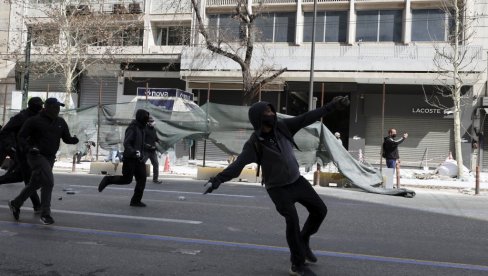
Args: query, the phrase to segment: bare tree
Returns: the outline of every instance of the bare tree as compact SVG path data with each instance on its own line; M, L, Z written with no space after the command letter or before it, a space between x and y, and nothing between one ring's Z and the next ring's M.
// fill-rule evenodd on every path
M16 0L11 3L20 6L15 19L22 20L27 30L30 41L24 41L32 46L32 62L28 69L35 75L40 76L45 74L60 75L64 81L64 88L66 93L65 102L69 102L71 95L75 90L74 84L77 79L91 67L95 65L121 63L121 55L127 50L127 46L142 46L143 32L144 28L139 9L135 12L127 10L124 5L107 7L102 0L98 5L78 0L43 1L49 4L34 4L28 0ZM23 44L11 55L21 61L24 57ZM19 32L17 36L23 36L25 32ZM25 16L26 12L30 16Z
M472 26L477 17L470 15L469 16L465 0L442 0L442 9L447 16L446 25L448 30L446 43L435 43L435 56L433 61L438 73L438 80L441 85L437 86L435 92L431 95L425 95L426 102L445 111L452 111L453 116L455 156L457 161L457 178L463 178L463 160L461 148L461 142L463 133L461 123L462 108L463 104L472 103L467 99L468 95L463 96L462 91L463 85L476 74L477 60L478 53L473 48L469 46L474 34ZM447 98L452 100L452 106L446 106L442 104L440 98Z
M256 97L262 87L274 80L287 70L287 68L277 68L272 65L265 65L265 63L256 70L257 66L252 67L253 60L253 54L258 42L260 31L256 25L256 20L261 17L265 16L262 0L253 5L251 0L235 0L235 6L233 10L232 19L236 28L225 29L222 25L216 30L211 27L206 21L204 17L205 11L202 11L198 0L190 0L196 21L195 24L198 32L203 38L203 43L205 48L213 53L230 59L236 62L240 67L242 75L243 86L243 90L245 97L245 102L249 103L252 99Z

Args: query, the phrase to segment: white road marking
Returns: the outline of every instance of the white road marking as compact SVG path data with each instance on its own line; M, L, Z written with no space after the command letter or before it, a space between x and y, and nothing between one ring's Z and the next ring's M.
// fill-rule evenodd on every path
M162 218L150 217L137 216L123 215L113 214L101 213L91 212L77 211L63 210L55 209L51 209L51 211L58 213L70 214L81 215L101 217L115 218L119 218L137 220L153 221L164 222L191 224L197 225L198 224L202 224L202 221L185 220L179 219ZM0 208L9 209L8 205L0 205Z
M149 189L145 189L145 192L153 192L166 193L187 194L202 195L202 193L200 192L191 192L181 191L161 190ZM223 196L230 197L249 198L254 198L255 196L242 195L226 194L215 193L211 193L206 195L207 196ZM81 185L71 184L73 185L69 185L70 187L89 188L97 189L98 187L97 186ZM107 187L106 189L121 190L126 190L133 191L133 188L116 187L115 188L113 184L111 187Z

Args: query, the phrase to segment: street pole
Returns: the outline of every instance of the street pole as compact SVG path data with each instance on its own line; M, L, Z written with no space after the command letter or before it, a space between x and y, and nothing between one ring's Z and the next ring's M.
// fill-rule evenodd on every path
M29 83L30 57L31 53L31 39L32 29L31 27L27 27L27 37L25 51L25 58L24 79L23 87L22 102L22 109L25 109L27 106L28 97Z
M315 42L316 24L317 4L317 0L314 0L314 13L313 17L312 36L311 54L310 75L310 81L308 105L308 110L312 110L313 106L313 94L314 74L314 69L315 49Z

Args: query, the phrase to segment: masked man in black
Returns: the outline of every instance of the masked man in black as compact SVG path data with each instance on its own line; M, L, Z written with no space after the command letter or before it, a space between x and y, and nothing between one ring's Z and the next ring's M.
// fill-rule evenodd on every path
M130 206L139 207L145 207L146 205L141 201L146 183L146 167L144 161L145 129L149 121L150 113L143 109L136 110L136 119L132 121L125 131L123 160L122 171L122 176L104 176L99 185L98 189L101 193L109 184L126 185L131 183L134 176L136 180L136 184L133 196L130 202Z
M157 153L156 143L160 141L157 136L157 132L154 126L155 124L154 118L150 117L149 122L146 128L145 133L145 137L144 158L143 162L146 163L147 159L149 159L153 167L153 183L160 184L163 182L158 179L159 175L159 163Z
M234 162L223 171L206 183L204 193L209 193L218 188L220 184L238 176L245 165L256 162L262 167L263 183L278 212L286 219L286 237L291 255L291 262L290 275L315 275L305 263L306 260L314 263L318 260L309 247L310 236L317 232L327 213L327 207L310 184L299 172L299 166L293 151L293 147L298 148L294 141L293 136L301 129L315 122L333 110L341 110L349 105L348 97L334 97L331 102L322 107L292 118L277 119L275 108L267 102L260 102L253 104L249 110L249 119L254 128L254 132L244 145L241 153ZM295 206L296 201L304 206L310 213L302 229L300 230L299 218Z
M43 106L43 102L41 98L37 97L31 97L28 102L28 108L21 111L16 115L12 117L0 132L0 137L5 138L9 141L2 139L2 143L6 142L12 150L11 158L15 162L4 175L0 176L0 185L2 184L15 183L23 181L28 185L31 174L31 170L27 162L26 155L22 148L18 146L17 136L21 128L27 119L36 115L40 112ZM35 212L40 212L41 203L37 192L34 192L30 197Z
M41 190L41 215L40 219L43 224L51 224L55 222L51 215L51 199L54 182L52 170L55 161L55 157L60 145L60 139L67 144L77 144L79 141L76 136L71 136L67 123L63 118L58 116L60 111L60 107L65 105L54 98L48 98L44 103L44 108L38 115L28 119L24 124L18 135L19 146L27 153L27 161L32 171L31 177L29 183L14 200L9 201L9 207L15 219L19 220L20 209L24 202L28 198L40 188Z

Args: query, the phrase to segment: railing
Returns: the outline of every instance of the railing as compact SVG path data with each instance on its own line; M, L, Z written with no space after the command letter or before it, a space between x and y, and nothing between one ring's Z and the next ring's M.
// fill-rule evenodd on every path
M209 0L206 2L206 6L233 6L237 4L237 0ZM260 4L258 3L267 4L293 4L297 2L297 0L254 0L252 4ZM325 0L321 0L319 1L323 1ZM345 0L348 1L350 0Z

